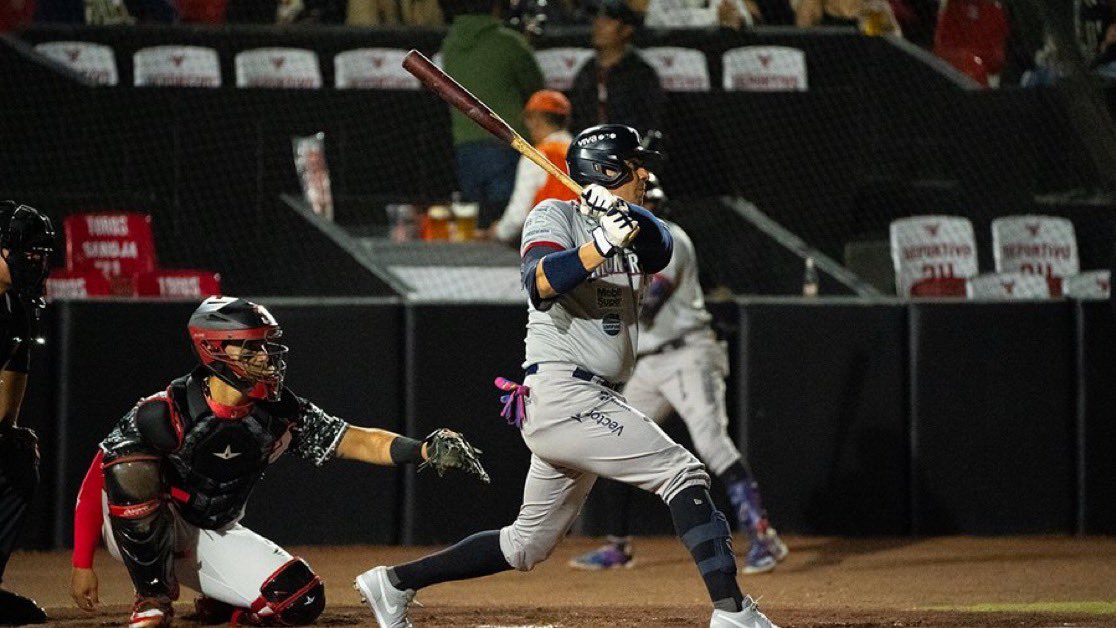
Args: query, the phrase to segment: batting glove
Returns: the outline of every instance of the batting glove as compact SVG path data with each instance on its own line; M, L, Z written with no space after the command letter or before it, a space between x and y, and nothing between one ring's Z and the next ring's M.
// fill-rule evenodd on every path
M626 203L612 193L606 188L598 184L590 184L584 188L581 194L582 202L578 204L580 212L587 217L598 219L613 209L620 210L626 210Z
M617 250L628 246L639 232L639 226L630 213L614 209L605 214L600 223L592 232L594 243L599 253L606 258L615 254Z

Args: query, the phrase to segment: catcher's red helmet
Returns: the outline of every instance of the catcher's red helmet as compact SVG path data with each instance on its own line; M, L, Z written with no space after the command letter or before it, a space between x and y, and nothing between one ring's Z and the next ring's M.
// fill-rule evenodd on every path
M236 297L209 297L197 308L189 320L188 328L194 350L200 361L220 379L254 399L279 400L282 391L286 365L285 356L289 348L273 341L282 336L282 330L272 315L262 306ZM237 348L230 353L231 346Z

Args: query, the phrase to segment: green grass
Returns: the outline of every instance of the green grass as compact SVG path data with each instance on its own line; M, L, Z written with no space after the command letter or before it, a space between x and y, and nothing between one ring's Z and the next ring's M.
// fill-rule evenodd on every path
M1076 601L1074 602L1047 602L1025 603L988 603L959 606L942 606L930 607L930 610L976 612L1027 612L1050 613L1082 614L1105 615L1116 614L1116 601Z

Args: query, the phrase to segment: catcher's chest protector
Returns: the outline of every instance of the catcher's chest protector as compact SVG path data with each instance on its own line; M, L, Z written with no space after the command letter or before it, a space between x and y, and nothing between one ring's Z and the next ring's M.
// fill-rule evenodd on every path
M186 377L173 381L169 389L170 398L183 422L183 444L168 457L172 467L168 471L171 486L178 490L172 493L179 505L183 516L187 521L204 528L219 528L237 519L252 489L270 463L286 449L291 439L291 430L298 415L298 405L285 390L283 400L273 403L256 402L249 415L236 419L222 419L213 414L202 394L200 378Z

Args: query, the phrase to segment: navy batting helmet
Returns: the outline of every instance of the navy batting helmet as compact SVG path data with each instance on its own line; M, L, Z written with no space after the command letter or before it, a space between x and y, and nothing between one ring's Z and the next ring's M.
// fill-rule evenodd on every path
M611 189L622 185L633 178L632 169L627 162L632 161L653 170L661 158L661 153L642 147L639 133L631 127L617 124L606 124L588 128L577 135L571 143L567 153L567 162L571 178L583 185L595 183Z

